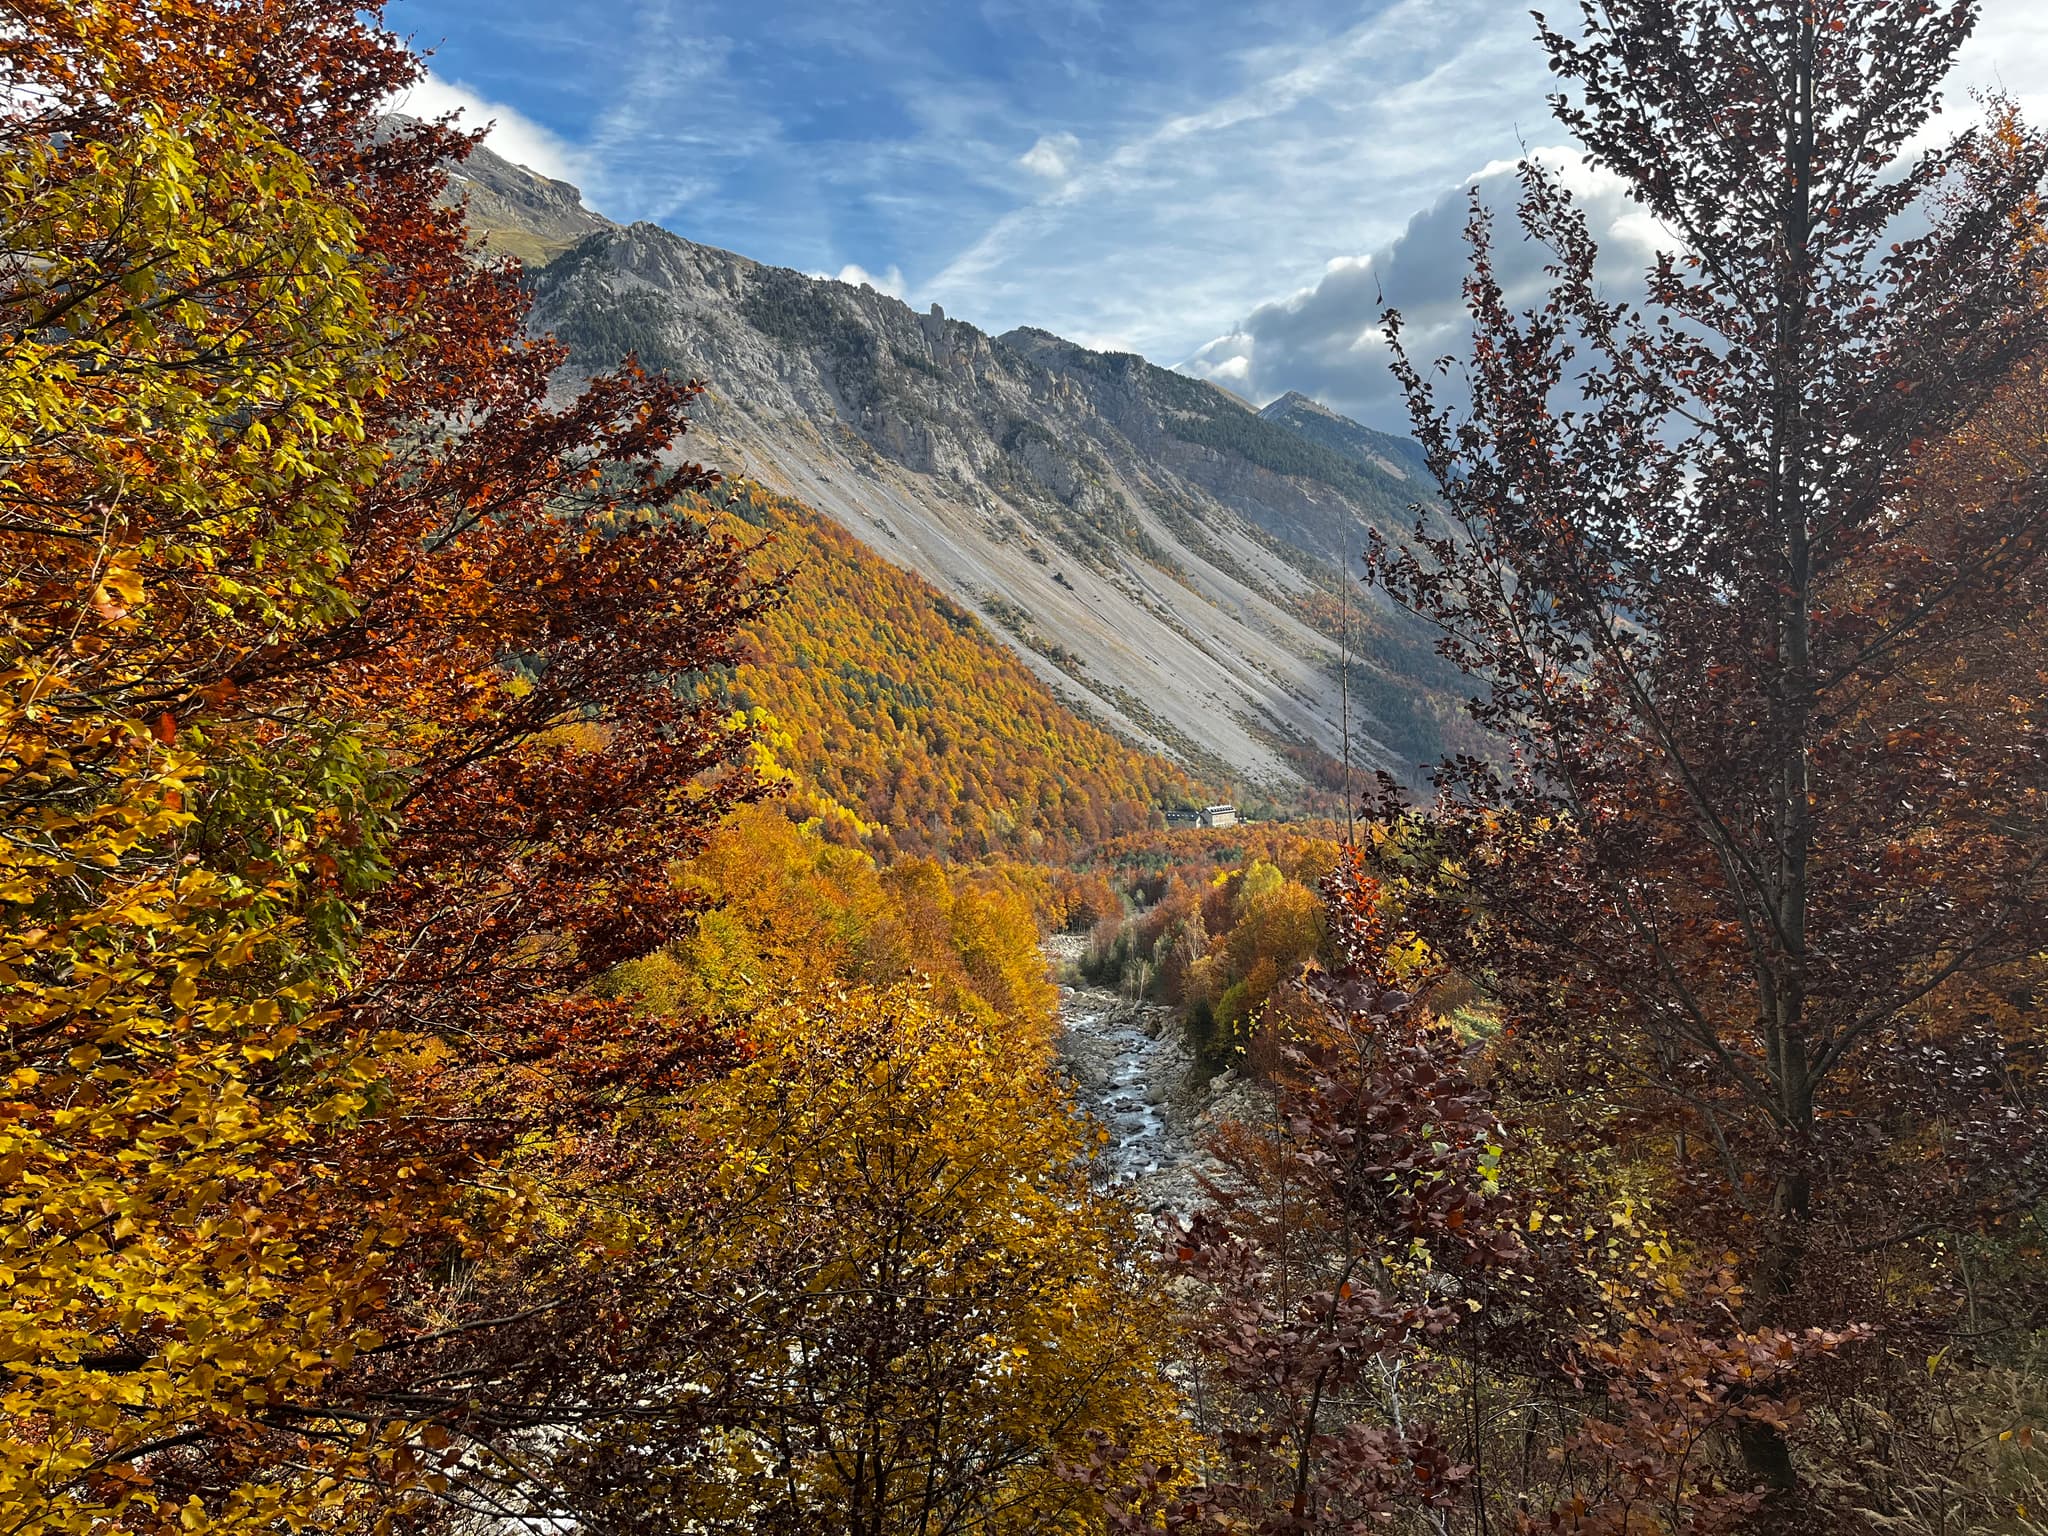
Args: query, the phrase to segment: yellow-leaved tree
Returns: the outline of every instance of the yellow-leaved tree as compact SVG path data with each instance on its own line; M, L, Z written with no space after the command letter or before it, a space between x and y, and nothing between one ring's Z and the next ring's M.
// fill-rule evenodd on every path
M631 994L657 1012L731 1020L775 997L801 995L835 983L886 985L917 974L929 981L944 1004L1041 1040L1049 1033L1056 996L1038 948L1039 922L1031 897L1008 878L1010 866L951 868L933 861L906 859L884 869L869 852L831 842L814 822L797 825L777 803L741 808L677 874L706 907L684 934L658 954L622 967L606 982L607 990Z
M368 1528L463 1494L487 1444L571 1412L580 1353L506 1326L475 1277L554 1237L536 1226L544 1176L575 1191L618 1138L613 1123L715 1068L691 1020L647 1019L579 992L590 977L660 949L694 908L670 870L752 786L739 737L671 681L731 660L739 625L765 600L735 546L664 510L712 482L669 452L686 427L690 387L627 369L551 404L560 348L527 337L517 274L472 260L459 213L440 204L460 134L378 121L377 107L421 72L369 0L17 0L0 29L0 1391L0 1536ZM588 1255L546 1273L549 1306L569 1312ZM490 1368L453 1379L441 1366L450 1340L490 1353Z
M373 879L380 839L376 763L346 727L330 723L192 725L237 661L339 611L338 552L347 511L379 460L364 431L365 408L397 368L356 271L354 220L262 126L231 112L139 102L110 108L123 125L105 137L14 135L0 164L0 1035L0 1351L8 1432L0 1442L0 1506L9 1535L130 1525L268 1531L305 1513L307 1487L288 1478L246 1479L218 1498L177 1500L140 1465L311 1388L374 1338L357 1321L378 1296L376 1243L337 1244L314 1215L324 1128L362 1108L373 1045L336 1036L321 1009L341 976L348 894Z
M659 1385L602 1424L530 1449L565 1512L590 1525L650 1532L1075 1533L1102 1529L1100 1497L1071 1473L1109 1441L1142 1460L1186 1464L1185 1423L1162 1368L1174 1333L1166 1297L1137 1254L1139 1239L1129 1209L1090 1190L1082 1138L1042 1040L1020 1038L937 1002L928 986L830 990L761 1010L745 1022L752 1059L700 1093L675 1126L682 1148L666 1162L702 1181L685 1226L643 1233L643 1249L664 1248L658 1313L645 1305L638 1326L666 1343Z

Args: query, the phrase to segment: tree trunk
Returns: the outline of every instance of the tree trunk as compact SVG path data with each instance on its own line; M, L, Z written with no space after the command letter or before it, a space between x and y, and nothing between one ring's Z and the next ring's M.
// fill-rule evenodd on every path
M1778 1324L1797 1287L1808 1241L1812 1194L1809 1153L1813 1121L1813 1085L1805 1037L1809 865L1815 832L1810 773L1810 735L1814 693L1811 646L1813 566L1808 519L1807 343L1804 323L1810 299L1817 17L1810 10L1802 20L1787 96L1792 108L1784 146L1788 178L1782 216L1782 269L1779 275L1771 508L1779 547L1776 666L1771 706L1774 746L1781 755L1775 813L1778 853L1769 901L1775 928L1771 961L1759 967L1760 1005L1783 1142L1793 1164L1776 1170L1768 1231L1751 1278L1744 1323L1752 1329ZM1767 1495L1755 1528L1771 1532L1801 1531L1810 1523L1805 1495L1785 1431L1774 1425L1748 1420L1736 1435L1745 1468Z

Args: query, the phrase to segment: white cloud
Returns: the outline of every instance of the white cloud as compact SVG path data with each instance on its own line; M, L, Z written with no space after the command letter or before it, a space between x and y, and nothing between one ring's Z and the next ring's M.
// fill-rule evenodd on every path
M613 43L618 70L602 92L604 104L587 136L596 176L608 199L635 217L663 224L678 220L718 194L721 175L731 164L751 162L766 168L787 150L772 114L732 73L733 40L704 28L700 18L678 0L637 0L616 5L623 49Z
M903 300L906 296L905 278L900 268L893 264L878 276L857 264L848 264L835 274L819 272L808 274L814 277L831 279L855 287L866 286L891 297Z
M1182 366L1189 374L1229 382L1262 402L1295 388L1379 428L1406 431L1406 411L1387 368L1389 354L1377 321L1388 305L1401 309L1411 354L1422 359L1460 351L1470 329L1461 289L1470 260L1463 236L1471 188L1478 188L1497 219L1496 271L1517 306L1535 302L1548 284L1541 267L1547 253L1518 238L1514 230L1516 157L1492 158L1409 220L1401 232L1358 255L1332 258L1320 278L1256 306L1242 321L1195 352ZM1944 94L1946 109L1920 137L1930 147L1978 117L1972 91L2008 90L2036 126L2048 127L2048 9L2035 0L1986 0L1979 29L1964 47ZM1678 244L1647 211L1628 197L1618 178L1589 166L1575 149L1550 147L1526 151L1555 170L1577 199L1602 250L1602 275L1619 289L1638 276L1657 250ZM1401 90L1453 89L1441 67Z
M1017 163L1034 175L1053 181L1064 181L1070 174L1081 146L1077 137L1070 133L1062 132L1041 136Z
M1468 264L1465 230L1475 189L1496 220L1495 274L1514 307L1537 303L1549 284L1544 267L1551 253L1516 236L1512 220L1520 189L1516 162L1499 160L1490 164L1413 217L1398 236L1367 256L1334 260L1319 282L1257 308L1230 332L1202 347L1183 367L1195 376L1228 381L1262 402L1295 388L1378 428L1405 431L1405 411L1387 365L1390 357L1379 320L1388 306L1401 310L1410 354L1421 360L1459 350L1469 328L1461 288ZM1627 192L1620 178L1588 166L1571 150L1539 146L1528 153L1556 172L1571 190L1602 250L1603 272L1623 285L1646 269L1658 248L1675 245Z
M1984 0L1978 28L1961 52L1949 94L1949 125L1965 121L1973 110L1967 94L1974 89L1998 89L2011 94L2034 127L2048 128L2048 9L2037 0Z
M580 184L589 167L583 153L556 134L507 105L487 99L460 81L447 81L429 72L418 83L386 102L386 109L427 121L456 113L459 125L468 131L489 125L486 146L502 157L551 178Z

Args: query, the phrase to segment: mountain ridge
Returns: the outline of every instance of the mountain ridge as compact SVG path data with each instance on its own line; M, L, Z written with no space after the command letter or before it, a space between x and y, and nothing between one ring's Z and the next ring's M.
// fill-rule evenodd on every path
M1375 599L1342 593L1339 571L1373 528L1397 533L1431 488L1408 459L1349 455L1269 418L1227 391L1128 354L1096 352L1030 326L993 337L934 308L922 314L880 292L765 265L647 224L603 225L528 273L536 325L568 344L571 373L599 372L633 352L648 366L709 381L693 453L816 509L979 616L1069 706L1205 777L1287 797L1346 782L1339 633L1354 637L1350 755L1360 774L1382 767L1407 780L1439 751L1457 713L1423 638ZM489 151L476 152L463 191L498 217L529 184Z
M1390 472L1407 476L1428 476L1427 455L1415 440L1374 430L1297 391L1289 391L1259 410L1260 416L1361 465L1375 465Z

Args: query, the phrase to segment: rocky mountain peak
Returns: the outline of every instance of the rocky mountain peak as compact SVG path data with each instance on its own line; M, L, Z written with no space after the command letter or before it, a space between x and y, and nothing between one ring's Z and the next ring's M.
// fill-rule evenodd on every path
M1360 467L1374 470L1414 487L1409 497L1429 488L1427 465L1420 447L1411 439L1373 430L1298 391L1288 391L1259 412L1261 418L1321 446Z
M1259 413L1227 391L1128 354L1097 352L1031 326L993 337L934 306L922 313L879 291L762 264L643 223L621 228L567 203L543 179L507 180L489 161L469 185L470 205L547 217L547 231L577 238L530 275L534 323L567 343L572 370L598 372L634 352L644 365L708 383L692 455L819 509L891 561L922 575L1014 649L1068 704L1211 779L1284 796L1330 777L1344 746L1339 696L1339 568L1365 546L1368 529L1405 524L1415 492L1406 470L1381 453L1349 454ZM1439 752L1451 706L1426 639L1387 610L1374 616L1375 654L1351 658L1354 760L1408 777Z
M617 227L584 205L580 189L566 182L550 179L478 145L463 162L450 166L446 200L465 206L470 229L491 251L516 257L529 265L542 265L592 235Z
M1339 414L1299 391L1290 390L1263 408L1261 414L1271 419L1284 419L1293 413L1308 412L1327 417L1335 417Z

